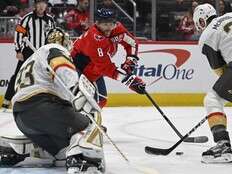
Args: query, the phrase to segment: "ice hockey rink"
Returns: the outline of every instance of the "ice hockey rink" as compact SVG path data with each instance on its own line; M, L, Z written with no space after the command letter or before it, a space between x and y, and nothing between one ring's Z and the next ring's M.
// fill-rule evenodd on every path
M133 164L151 169L153 174L224 174L228 174L232 173L232 163L224 164L205 164L201 163L201 153L205 150L214 145L208 126L206 122L193 133L192 136L209 136L209 142L203 144L189 143L181 143L173 152L166 156L158 156L146 154L143 149L147 145L163 148L169 148L180 139L159 113L152 107L108 107L103 110L103 122L105 126L107 126L109 135L120 149L130 161ZM189 131L193 127L206 115L203 107L161 107L164 112L183 135ZM106 162L106 174L137 174L142 173L127 165L125 161L108 141L105 138L105 143L104 147ZM59 168L0 168L0 174L61 174L65 173L65 168ZM20 133L16 130L11 113L4 113L0 112L0 129L1 135L7 133L5 134ZM228 127L230 134L232 130L232 108L226 106L225 111L228 116ZM182 155L177 155L175 154L180 151L185 153Z

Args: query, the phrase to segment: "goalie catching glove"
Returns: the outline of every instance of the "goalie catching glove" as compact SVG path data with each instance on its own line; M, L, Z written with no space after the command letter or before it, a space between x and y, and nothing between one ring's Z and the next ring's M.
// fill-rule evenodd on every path
M143 80L140 78L134 75L129 75L125 77L121 82L127 86L132 90L136 92L136 93L143 94L145 93L145 89L146 85L144 81L143 83Z
M87 113L95 112L94 111L94 109L92 105L87 101L86 96L85 97L81 91L80 90L74 98L73 97L72 103L74 107L78 112L83 110L84 111Z
M128 55L124 63L122 64L121 65L121 69L122 69L128 74L133 74L133 72L138 64L138 62L139 58L135 55L130 55L129 57Z

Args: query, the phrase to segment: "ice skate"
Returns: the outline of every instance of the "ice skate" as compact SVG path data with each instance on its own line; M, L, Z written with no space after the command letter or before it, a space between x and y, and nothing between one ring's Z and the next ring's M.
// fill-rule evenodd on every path
M102 159L93 158L89 158L82 155L83 154L79 154L77 155L69 156L66 161L66 165L67 171L68 174L100 174L104 173L105 170L104 163L102 160Z
M205 163L225 163L232 162L232 153L231 146L229 142L230 141L226 141L222 140L217 143L217 145L202 153L202 162Z

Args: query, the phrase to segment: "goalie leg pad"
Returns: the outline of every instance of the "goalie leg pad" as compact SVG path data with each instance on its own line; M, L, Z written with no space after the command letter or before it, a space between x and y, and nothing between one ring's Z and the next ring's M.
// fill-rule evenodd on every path
M5 135L0 138L1 145L4 144L4 146L0 146L1 161L1 165L4 166L11 166L17 164L17 167L19 162L26 160L24 164L24 162L18 165L27 166L29 163L32 167L33 165L38 166L45 162L49 161L52 165L53 162L55 166L65 166L65 148L60 151L56 156L55 154L55 158L47 152L38 146L32 143L30 139L23 135ZM35 164L31 163L32 160Z
M104 171L105 169L105 163L103 149L103 139L102 135L95 125L92 122L87 129L81 133L78 133L72 136L70 143L70 145L66 153L67 158L66 165L69 174L73 171L80 170L80 171L84 170L84 171L88 170L87 168L95 167L97 170ZM94 118L97 124L100 126L102 121L101 116L99 113L94 113Z
M94 153L95 152L102 152L103 144L103 139L102 135L96 126L92 123L86 129L80 133L78 133L74 134L71 138L69 147L67 151L66 156L69 156L77 154L81 152L82 153L86 153L86 155L86 156L95 158L98 156L97 153ZM94 118L96 122L100 127L101 125L102 119L100 113L95 112L94 114ZM87 153L89 151L93 151L93 152L93 156L91 156L91 153ZM103 156L101 155L100 155L99 158ZM74 149L77 148L77 150Z
M90 158L86 157L81 154L77 154L79 155L70 156L67 158L66 163L67 173L70 174L81 174L88 173L101 174L105 172L105 168L104 163L101 159L94 158Z
M11 149L4 151L6 152L1 152L0 155L0 167L10 167L15 165L22 161L24 161L26 157L29 157L29 154L17 154L12 148L12 151L9 150Z
M21 154L29 154L33 148L34 148L32 143L31 140L26 137L27 136L21 135L4 135L6 136L1 136L0 140L2 143L0 144L4 144L4 143L8 146L6 147L11 147L16 153Z

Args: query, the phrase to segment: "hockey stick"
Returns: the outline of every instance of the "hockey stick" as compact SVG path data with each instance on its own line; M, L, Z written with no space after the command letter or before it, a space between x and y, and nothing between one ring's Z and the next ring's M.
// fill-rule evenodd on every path
M156 103L153 98L149 95L149 94L145 89L145 93L147 97L151 102L155 108L156 108L163 117L172 128L175 132L180 138L183 138L183 136L177 129L164 113ZM208 141L208 137L204 136L198 136L196 137L187 137L183 140L184 142L197 143L204 143Z
M145 147L145 152L149 154L162 155L167 155L171 152L181 143L191 134L199 127L207 120L208 116L205 117L194 127L185 135L176 143L174 145L167 149L157 148L152 147L148 146Z
M139 165L140 164L135 164L130 161L129 160L126 156L118 147L105 131L103 130L93 118L90 114L85 112L86 115L92 122L103 135L108 139L111 144L116 150L124 160L127 164L127 165L136 170L142 173L147 174L157 174L159 173L155 170L154 169ZM81 76L79 80L80 82L84 77L84 81L83 79L82 82L79 86L80 90L86 97L89 102L97 111L97 112L101 112L101 108L100 108L95 100L91 97L90 97L88 89L85 87L89 85L85 82L89 80L84 76ZM41 57L37 54L41 60L41 61L48 69L54 76L67 93L73 98L75 97L74 95L66 86L62 81L56 74L52 68L40 58ZM32 50L36 53L36 49L28 39L29 38L25 37L23 39Z
M134 169L142 173L147 174L158 174L158 173L155 169L149 168L145 166L143 166L139 164L135 164L130 161L126 156L118 147L105 131L101 128L89 113L86 113L91 121L93 122L98 129L109 141L112 146L117 150L120 155L129 166Z

